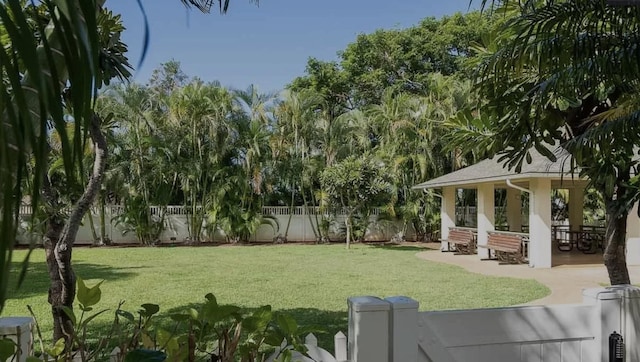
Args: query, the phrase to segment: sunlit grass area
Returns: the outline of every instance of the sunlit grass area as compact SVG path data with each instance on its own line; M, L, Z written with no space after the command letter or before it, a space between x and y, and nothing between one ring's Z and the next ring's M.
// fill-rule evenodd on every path
M115 309L121 300L127 300L124 309L135 312L142 303L155 303L160 305L162 313L170 313L202 301L207 293L214 293L220 303L233 304L249 308L270 304L274 309L289 312L302 324L322 326L327 332L319 341L332 349L332 336L339 330L347 330L347 298L351 296L372 295L383 297L399 295L409 296L419 301L421 310L475 308L505 306L524 303L548 295L549 289L533 280L491 277L470 273L458 267L417 259L415 253L424 249L411 246L385 247L359 244L347 251L342 245L281 245L277 246L263 246L128 248L75 248L73 256L75 270L90 286L103 279L102 300L97 307ZM31 257L26 280L20 289L12 289L3 316L28 315L27 304L32 306L46 337L50 335L51 325L50 309L47 300L48 279L43 250L35 250ZM14 259L14 274L16 276L26 252L17 250ZM103 328L112 320L112 314L106 313L96 321L98 328Z

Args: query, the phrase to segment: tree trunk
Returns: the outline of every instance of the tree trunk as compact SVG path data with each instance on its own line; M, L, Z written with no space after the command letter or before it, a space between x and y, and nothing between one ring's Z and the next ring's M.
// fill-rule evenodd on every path
M316 228L319 224L318 217L318 213L315 207L315 201L312 206L313 212L309 213L308 203L306 198L306 194L304 189L304 185L301 185L301 193L303 200L303 204L306 213L315 238L317 243L322 242L322 236ZM313 223L315 218L315 224ZM313 213L313 218L312 216Z
M628 211L626 209L623 211L615 210L619 203L614 200L606 200L607 217L606 224L605 240L604 263L608 272L611 285L630 284L630 278L626 260L626 236Z
M286 228L285 230L284 237L285 241L289 240L288 239L288 234L290 227L293 215L295 198L295 189L293 189L291 195L291 201L289 209L289 215Z
M109 241L106 232L106 207L104 197L103 195L100 199L99 211L100 227L100 244L105 245L111 244L110 243L110 239Z
M99 243L99 238L96 230L95 223L93 217L92 212L88 212L88 216L90 228L92 234L93 242L94 245Z
M72 249L79 227L84 216L91 206L100 190L100 186L104 175L107 155L107 145L106 140L100 130L100 118L94 114L89 126L89 134L93 142L95 157L92 172L84 193L74 207L64 227L61 221L56 219L55 214L50 216L45 241L46 259L50 278L49 301L51 305L54 324L54 333L53 338L55 342L61 338L65 339L67 348L71 348L73 327L71 321L63 310L64 307L72 309L76 291L76 278L72 266ZM43 192L49 200L54 196L51 192L51 185L45 182L47 187L43 187Z
M345 221L346 229L346 248L349 249L350 249L351 236L351 220L352 214L350 211L347 216Z
M63 287L59 269L55 254L55 248L59 241L64 227L64 221L53 215L48 218L44 241L43 243L45 251L46 259L50 281L50 285L48 295L48 302L50 303L54 323L53 338L54 341L71 334L73 326L71 320L62 309L63 304L61 296ZM65 305L68 307L72 307L72 305Z

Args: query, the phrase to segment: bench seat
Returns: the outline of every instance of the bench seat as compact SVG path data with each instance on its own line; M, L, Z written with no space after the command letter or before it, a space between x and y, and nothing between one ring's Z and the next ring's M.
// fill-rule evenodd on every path
M454 246L455 250L461 254L474 254L476 251L476 241L472 231L469 230L451 229L448 236L446 242Z
M527 261L522 251L522 236L518 235L505 234L501 233L489 233L488 240L486 245L478 245L478 246L489 249L490 255L492 250L493 250L497 259L502 262L509 263L523 263Z

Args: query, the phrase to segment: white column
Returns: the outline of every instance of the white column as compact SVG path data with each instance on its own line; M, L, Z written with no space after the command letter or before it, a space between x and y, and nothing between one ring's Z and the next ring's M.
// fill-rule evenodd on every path
M455 227L455 203L456 197L455 193L456 191L455 187L444 187L442 191L441 208L441 251L449 250L449 244L443 240L448 240L449 228L451 227Z
M348 298L348 356L350 362L389 362L389 354L390 326L389 321L390 303L379 298L368 296L362 297L354 297Z
M552 265L551 224L551 180L542 178L533 178L530 182L530 189L531 191L529 203L530 207L529 218L529 235L530 239L529 248L529 265L538 268L550 268Z
M569 221L572 231L579 231L584 219L583 215L584 205L584 188L581 187L569 188Z
M507 191L506 216L508 227L509 225L509 231L522 232L522 202L521 191L508 186Z
M390 361L418 361L418 313L419 303L411 298L403 296L385 298L385 300L390 303L391 310L390 317L390 328L391 332L389 344L390 348Z
M495 230L495 203L494 184L479 184L477 191L477 231L478 245L486 245L488 240L488 232ZM478 255L481 259L485 259L489 258L489 251L485 248L478 248Z
M636 203L632 209L631 209L627 218L627 238L626 257L628 265L640 265L640 219L638 216L638 203Z

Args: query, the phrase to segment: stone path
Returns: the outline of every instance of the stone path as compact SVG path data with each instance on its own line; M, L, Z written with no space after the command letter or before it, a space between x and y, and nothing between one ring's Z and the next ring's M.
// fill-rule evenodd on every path
M551 294L542 298L526 304L530 305L565 304L582 303L582 289L600 287L609 284L606 268L601 264L564 265L548 269L537 269L531 268L526 265L502 265L495 261L482 261L475 255L457 255L451 252L441 252L437 250L430 250L417 253L418 258L435 262L440 262L460 266L471 272L494 276L499 276L529 279L533 279L545 285L551 290ZM632 282L640 282L640 266L629 267Z

